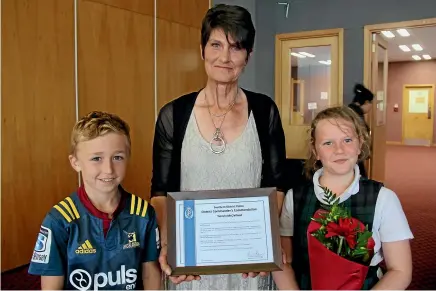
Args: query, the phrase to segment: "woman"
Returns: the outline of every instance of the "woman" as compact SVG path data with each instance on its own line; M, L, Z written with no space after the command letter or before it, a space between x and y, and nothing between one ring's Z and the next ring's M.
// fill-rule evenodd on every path
M354 95L353 102L348 106L354 111L358 114L365 125L370 134L370 129L365 120L365 114L367 114L371 111L372 107L372 103L374 96L372 92L361 84L356 84L354 88ZM358 164L361 176L367 177L367 173L364 162L360 160Z
M166 192L171 191L185 191L269 187L277 187L279 210L283 201L283 195L286 191L283 180L283 167L285 160L285 139L278 110L272 99L267 96L238 88L238 80L252 54L255 36L255 32L250 13L242 7L222 4L210 9L203 20L201 34L201 54L208 78L206 86L199 91L182 96L164 106L160 111L156 125L153 154L152 204L156 209L161 235L162 248L160 259L161 268L168 276L172 272L167 263L166 212ZM244 274L208 276L189 276L169 277L172 283L178 284L184 281L199 280L191 283L183 283L177 286L182 289L265 289L272 280L263 276L246 280L241 278L256 277L255 273ZM173 284L170 289L176 288Z

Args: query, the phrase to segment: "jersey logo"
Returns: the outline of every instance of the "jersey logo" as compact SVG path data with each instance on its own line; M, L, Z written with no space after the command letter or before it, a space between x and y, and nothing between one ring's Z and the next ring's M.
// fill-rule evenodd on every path
M51 229L47 228L48 227L41 226L35 246L31 261L36 263L40 263L47 264L49 263L51 244L52 238L52 234Z
M93 247L89 240L86 240L82 245L78 247L75 251L76 254L92 254L96 253L96 249L94 248Z
M127 235L128 243L123 246L123 249L127 249L139 247L140 245L140 244L137 240L136 236L136 232L128 232L124 231L125 234Z
M136 197L133 193L131 197L131 201L130 214L133 215L137 215L143 217L145 217L147 211L148 205L147 201L146 201L139 197Z
M70 197L68 197L63 200L53 207L65 218L65 219L68 223L79 218L80 218L80 216L74 203Z
M110 287L125 285L122 287L128 290L134 290L136 286L137 276L137 270L132 268L127 270L125 265L122 265L119 270L113 270L108 272L104 272L91 274L86 270L82 269L76 269L71 272L69 276L69 281L71 285L75 288L79 290L90 290L93 284L93 290L102 290L115 289ZM116 290L120 290L119 286Z

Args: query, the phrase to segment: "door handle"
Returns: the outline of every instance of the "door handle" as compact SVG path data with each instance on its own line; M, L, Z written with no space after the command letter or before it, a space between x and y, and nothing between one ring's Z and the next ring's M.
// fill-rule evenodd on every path
M431 119L432 114L431 110L431 106L429 106L428 109L428 119Z

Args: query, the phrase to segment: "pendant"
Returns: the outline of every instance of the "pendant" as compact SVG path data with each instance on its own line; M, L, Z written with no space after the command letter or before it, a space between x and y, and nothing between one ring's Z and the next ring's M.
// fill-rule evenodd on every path
M224 152L226 148L226 143L223 138L219 128L216 128L216 130L212 139L210 142L210 147L211 151L215 154L220 154Z

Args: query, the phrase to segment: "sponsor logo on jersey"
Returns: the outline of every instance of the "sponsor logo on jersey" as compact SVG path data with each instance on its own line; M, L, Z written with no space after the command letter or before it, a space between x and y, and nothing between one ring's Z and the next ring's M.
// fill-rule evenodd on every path
M89 240L86 240L82 245L78 247L75 251L76 254L92 254L96 253L96 250L92 245Z
M92 275L87 271L83 269L76 269L71 272L69 276L69 281L71 285L75 288L79 290L89 290L93 285L93 290L114 289L112 288L106 288L109 286L115 287L113 286L125 285L125 290L134 290L136 286L137 274L137 269L126 269L126 265L122 265L120 270L106 272L97 273Z
M40 229L37 239L32 257L31 262L39 263L43 263L45 264L49 263L50 253L52 238L52 233L51 229L47 228L48 227L41 226Z
M128 243L123 246L123 249L135 248L140 246L140 244L137 240L136 236L136 232L128 232L124 231L127 236L128 242Z

